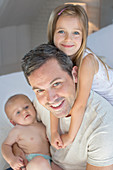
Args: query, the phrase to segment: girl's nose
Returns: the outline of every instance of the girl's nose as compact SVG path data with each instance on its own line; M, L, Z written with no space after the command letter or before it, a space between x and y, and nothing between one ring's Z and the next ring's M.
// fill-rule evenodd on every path
M65 36L65 40L68 41L72 39L72 38L71 34L67 33Z

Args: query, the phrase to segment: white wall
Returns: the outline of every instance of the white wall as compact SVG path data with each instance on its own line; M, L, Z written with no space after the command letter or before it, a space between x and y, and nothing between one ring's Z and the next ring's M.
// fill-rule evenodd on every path
M20 70L20 62L23 55L30 49L31 49L31 27L28 25L22 25L20 26L14 26L2 28L0 30L0 75L7 73L9 73L15 71L15 70L18 71Z
M57 6L62 4L66 2L73 2L70 0L46 0L48 1L42 0L37 0L38 1L37 9L38 7L37 14L36 12L34 13L38 15L34 15L32 19L30 13L27 13L27 17L30 19L29 25L12 26L3 28L0 29L0 75L9 73L21 70L20 61L27 51L28 51L32 48L42 43L48 42L47 41L47 26L49 17L52 10ZM99 23L96 23L96 18L99 19L99 4L100 0L90 1L92 0L86 0L88 12L90 16L89 18L90 22L95 21L95 25ZM111 64L111 60L109 56L108 62ZM31 9L29 4L29 10L25 9L26 12ZM25 13L24 12L24 7L21 9L23 9L21 12ZM12 16L12 21L13 19L17 21L19 21L14 18ZM78 0L79 2L83 2L83 0ZM101 45L101 41L100 39L100 43ZM18 9L18 14L19 12L19 11ZM90 45L93 46L93 45L94 44Z
M88 37L87 46L91 48L91 50L92 50L99 56L105 57L105 60L108 65L113 68L113 24L112 24L108 26L107 26L92 34Z

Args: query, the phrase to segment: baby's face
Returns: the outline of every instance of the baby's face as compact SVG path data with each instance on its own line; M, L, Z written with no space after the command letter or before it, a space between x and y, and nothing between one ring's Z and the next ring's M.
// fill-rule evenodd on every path
M6 109L6 111L7 115L11 121L17 124L22 125L29 125L35 122L36 120L36 113L35 108L34 108L32 103L27 97L23 95L19 95L19 96L14 99L14 100L9 103Z

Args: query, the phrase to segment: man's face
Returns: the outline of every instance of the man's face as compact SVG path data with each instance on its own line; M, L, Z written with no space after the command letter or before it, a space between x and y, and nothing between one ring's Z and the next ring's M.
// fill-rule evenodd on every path
M35 93L37 98L41 105L42 105L50 111L58 118L64 117L68 115L71 108L74 103L75 99L75 95L76 93L74 80L72 78L68 73L62 70L56 59L51 59L44 64L38 69L37 69L33 72L31 74L28 78L29 81Z

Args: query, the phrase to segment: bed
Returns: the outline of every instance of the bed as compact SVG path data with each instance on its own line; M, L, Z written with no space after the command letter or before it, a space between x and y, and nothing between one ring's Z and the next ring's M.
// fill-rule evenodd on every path
M28 96L31 100L34 98L34 94L31 88L27 83L25 78L23 72L16 72L14 73L9 74L1 76L0 77L0 109L1 107L0 116L0 148L3 141L6 137L12 126L8 120L4 112L4 105L9 96L19 93L18 94L22 93ZM90 48L108 64L113 68L113 24L112 24L108 26L107 26L92 34L88 37L87 46ZM3 170L4 170L9 167L9 166L3 158L0 151L0 169Z

